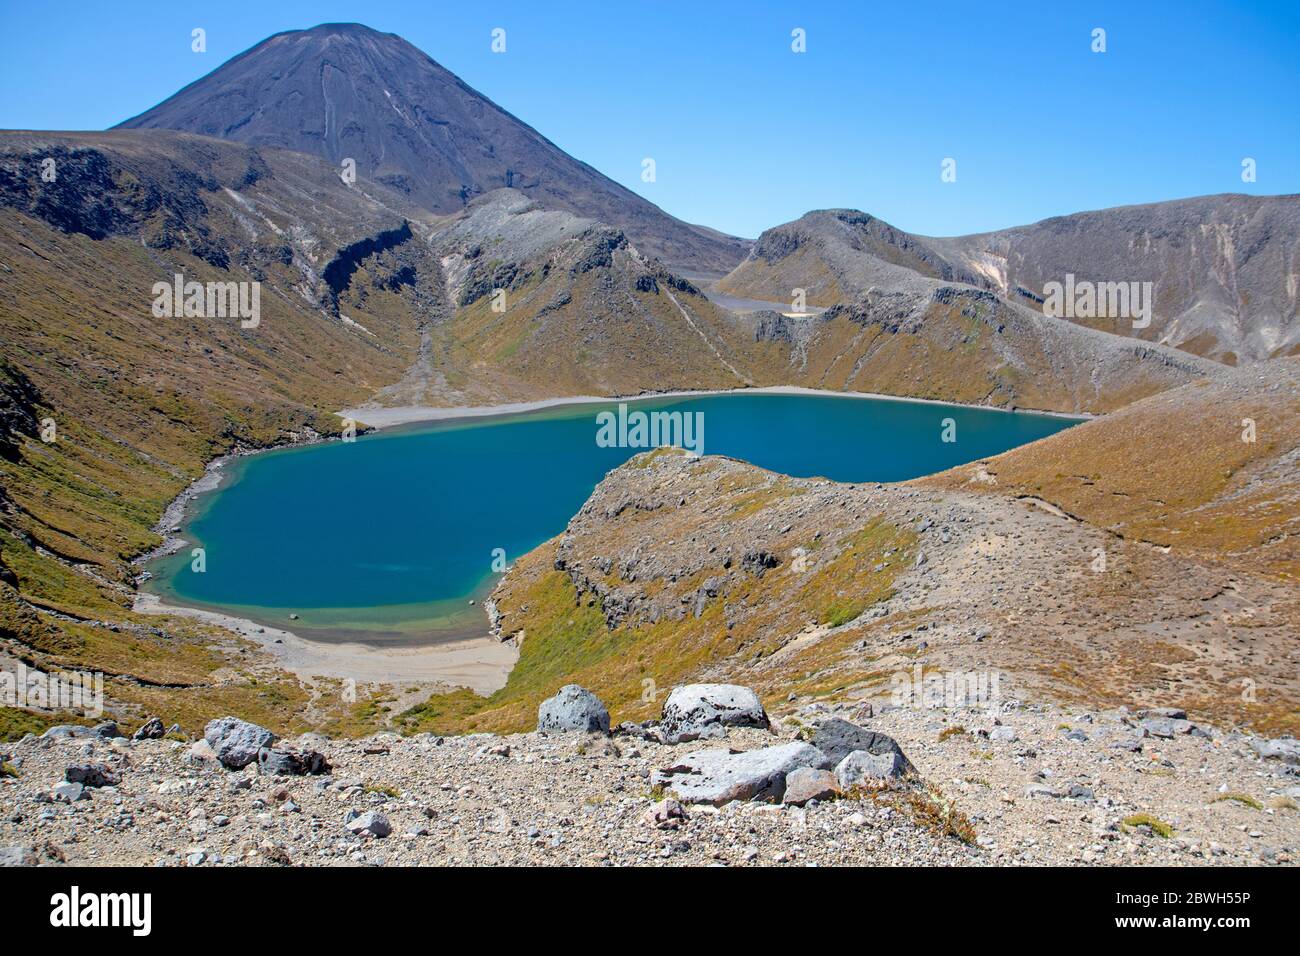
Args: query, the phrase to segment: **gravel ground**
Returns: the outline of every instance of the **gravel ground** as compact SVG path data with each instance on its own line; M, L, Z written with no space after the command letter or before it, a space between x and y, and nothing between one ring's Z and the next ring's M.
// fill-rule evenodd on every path
M191 745L179 741L31 738L2 748L18 776L5 778L0 789L0 856L10 862L152 865L722 865L1293 864L1300 858L1297 768L1281 759L1261 759L1249 738L1233 735L1141 737L1136 715L1075 713L1046 708L1004 708L1001 712L889 709L869 718L863 705L837 711L815 704L774 723L773 731L732 728L726 740L667 745L635 737L576 734L401 738L387 734L356 741L330 741L313 734L287 743L320 750L334 767L328 776L261 777L252 766L236 772L193 757ZM929 787L939 789L974 824L975 840L970 844L915 819L906 796L922 785L913 783L872 797L812 803L805 807L733 802L720 808L687 805L684 819L662 828L645 817L656 798L649 776L692 750L720 747L747 750L802 734L832 712L896 737ZM67 802L50 796L70 765L100 760L121 776L119 785L87 789L90 798ZM348 817L380 812L392 828L386 837L348 831ZM1122 820L1144 812L1173 827L1168 838ZM1259 806L1222 798L1221 791L1240 793ZM939 735L960 723L966 732Z

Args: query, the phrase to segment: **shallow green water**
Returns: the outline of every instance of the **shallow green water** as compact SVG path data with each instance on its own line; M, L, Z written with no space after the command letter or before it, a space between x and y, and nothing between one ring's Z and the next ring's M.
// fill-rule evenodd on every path
M604 474L643 449L598 446L598 412L618 409L610 404L563 407L514 417L428 424L337 442L268 452L234 461L220 490L203 498L187 530L191 541L205 549L205 571L193 572L189 550L155 563L150 589L174 602L223 610L321 639L422 640L484 630L480 602L497 578L493 571L494 548L509 562L562 530ZM898 401L798 395L735 394L632 402L627 410L702 413L704 453L727 454L782 473L852 482L905 480L994 454L1067 428L1075 422L1056 417ZM956 442L942 442L943 419L955 420Z

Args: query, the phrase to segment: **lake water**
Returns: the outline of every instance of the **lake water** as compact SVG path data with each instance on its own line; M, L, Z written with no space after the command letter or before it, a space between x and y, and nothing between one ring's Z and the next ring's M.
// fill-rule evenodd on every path
M148 588L171 602L223 611L322 640L424 642L486 631L481 602L496 581L492 560L501 548L508 563L560 531L606 473L643 449L597 445L598 412L617 410L618 403L564 406L505 418L464 419L410 426L339 442L276 450L232 461L220 489L201 498L186 528L190 542L205 549L203 573L193 571L189 549L155 562ZM854 482L906 480L1001 452L1073 425L1073 419L903 401L783 394L727 394L630 402L628 411L702 413L704 452L731 456L786 474ZM955 421L956 442L942 442L943 419Z

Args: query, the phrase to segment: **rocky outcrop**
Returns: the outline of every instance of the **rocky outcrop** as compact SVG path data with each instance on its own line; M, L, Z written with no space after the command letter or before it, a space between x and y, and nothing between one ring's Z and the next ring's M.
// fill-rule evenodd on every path
M412 237L410 223L404 220L398 227L382 231L372 236L367 236L339 250L322 271L321 276L335 298L347 288L356 270L365 258L393 249L409 241Z
M834 775L841 789L850 790L858 786L877 784L902 777L912 769L910 764L900 751L892 751L879 754L864 750L854 750L844 757L835 767Z

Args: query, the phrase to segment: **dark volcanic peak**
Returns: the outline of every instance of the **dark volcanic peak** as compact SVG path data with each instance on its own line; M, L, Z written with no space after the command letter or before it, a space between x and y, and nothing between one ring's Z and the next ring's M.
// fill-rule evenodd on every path
M428 209L442 214L456 212L479 194L504 187L517 189L543 204L606 222L624 230L646 253L687 268L721 272L732 267L746 252L743 241L681 222L558 148L535 130L493 103L404 39L357 24L326 24L310 29L276 34L144 113L124 122L121 127L177 129L257 145L274 146L324 157L335 164L355 159L358 175L402 191Z

